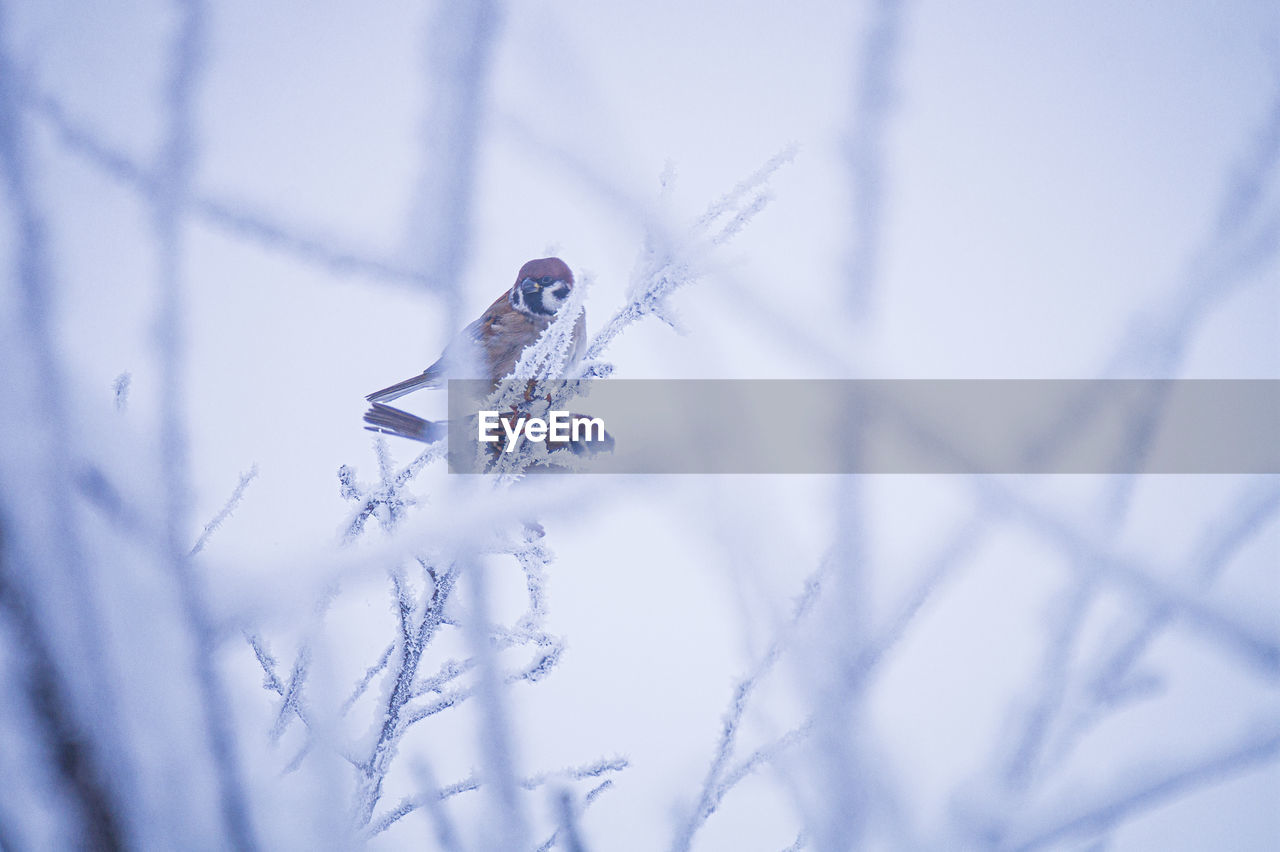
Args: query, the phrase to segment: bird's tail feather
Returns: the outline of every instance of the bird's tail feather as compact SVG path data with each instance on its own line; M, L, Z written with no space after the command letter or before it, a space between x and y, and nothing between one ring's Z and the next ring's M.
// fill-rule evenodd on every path
M391 401L421 388L440 387L441 378L438 372L428 369L419 375L366 395L366 400L374 403Z
M380 403L375 402L363 417L367 430L398 436L427 443L433 443L446 437L448 433L448 422L438 422L426 420L403 410Z

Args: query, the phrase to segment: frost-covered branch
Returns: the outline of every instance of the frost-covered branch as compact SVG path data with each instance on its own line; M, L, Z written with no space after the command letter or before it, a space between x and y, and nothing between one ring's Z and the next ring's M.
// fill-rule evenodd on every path
M739 783L765 765L774 761L782 754L810 736L813 729L813 718L808 718L800 725L790 730L775 740L755 750L743 760L725 773L714 789L710 803L713 810L718 807L723 798Z
M301 691L307 665L304 658L309 662L310 652L305 646L299 652L297 660L292 670L289 685L282 681L278 673L278 663L261 637L246 630L244 636L263 672L263 688L274 693L282 699L272 730L272 738L277 739L276 729L288 722L287 714L291 714L299 719L307 729L307 740L300 752L290 761L285 771L293 771L310 750L317 737L348 763L357 768L362 767L362 762L349 748L318 728L304 702Z
M371 666L357 683L350 695L343 703L340 709L340 714L345 715L364 693L373 679L385 669L396 646L394 642L387 645L377 662Z
M697 831L715 811L724 795L733 784L725 785L723 779L725 769L733 753L741 722L751 697L762 679L767 675L779 659L801 623L811 611L821 593L823 584L832 569L829 561L824 561L817 570L807 578L791 618L771 643L765 654L749 674L742 678L735 687L732 700L724 716L720 739L693 809L674 840L672 848L680 852L689 849Z
M646 249L633 274L630 300L609 319L588 345L583 358L584 365L590 365L600 358L611 342L626 328L644 316L662 311L666 298L677 289L695 281L703 274L700 270L710 252L739 232L767 203L766 185L776 172L795 158L796 148L789 147L772 158L748 178L708 207L687 240L652 229L646 240Z
M376 835L384 831L397 821L425 805L427 795L443 801L460 794L477 790L484 785L483 775L473 774L465 779L439 789L438 792L404 799L392 810L373 822L367 832L368 836ZM525 790L534 790L553 781L571 781L591 779L622 771L630 764L625 758L609 758L576 767L569 767L559 770L531 775L518 780L518 786ZM598 791L606 785L600 784L593 792Z
M240 503L248 486L258 476L258 468L255 463L247 473L241 474L237 485L226 502L216 515L206 524L197 540L189 552L187 556L195 556L203 550L209 539L231 515Z
M310 648L304 643L297 655L287 683L281 692L282 702L276 721L269 732L272 741L278 741L283 734L291 717L296 715L301 719L303 715L300 706L302 690L307 677L311 660Z
M443 664L435 675L421 680L414 686L412 697L416 698L428 693L443 694L443 688L458 677L474 668L476 662L472 657L464 660L449 659Z
M391 671L392 685L381 713L381 726L368 758L363 764L357 803L357 820L359 825L366 826L381 795L382 785L404 728L402 714L412 694L412 688L423 653L443 621L444 608L454 588L458 573L456 565L452 564L431 574L433 582L430 597L415 622L415 606L402 582L392 573L399 627L397 643L398 661Z
M551 552L541 541L545 533L527 523L522 529L521 542L512 552L525 574L529 603L529 611L520 619L517 629L530 633L541 631L547 617L546 572L552 558Z
M413 694L414 699L430 692L440 696L429 703L406 710L403 721L403 727L407 728L415 723L461 704L475 695L475 686L467 686L445 691L444 685L466 672L474 670L478 664L473 657L461 662L450 660L442 669L440 673L416 687ZM498 634L495 638L495 651L507 646L536 641L540 649L526 666L519 669L503 671L501 683L510 685L523 681L536 682L548 674L559 661L564 649L563 643L551 637L535 639L521 635L516 638L510 638L515 634Z
M404 508L413 503L413 499L404 495L405 488L422 469L435 460L445 457L447 450L446 442L442 441L428 445L407 466L387 477L385 440L380 437L375 442L375 448L384 477L377 486L363 488L356 482L354 469L347 465L340 467L338 474L341 496L345 499L357 503L358 507L345 525L342 540L345 544L352 542L362 533L366 522L371 517L384 518L388 524L392 524L402 516Z

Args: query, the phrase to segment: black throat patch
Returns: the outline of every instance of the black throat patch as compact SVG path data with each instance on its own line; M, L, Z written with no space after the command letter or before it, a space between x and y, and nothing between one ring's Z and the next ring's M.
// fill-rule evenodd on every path
M540 318L549 318L554 316L555 311L547 309L543 302L543 291L537 290L530 293L523 293L516 289L512 289L508 300L515 309L530 316Z

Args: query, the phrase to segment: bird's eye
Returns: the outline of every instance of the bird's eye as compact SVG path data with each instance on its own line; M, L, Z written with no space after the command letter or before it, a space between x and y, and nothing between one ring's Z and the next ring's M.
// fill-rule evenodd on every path
M550 276L545 276L539 279L539 283L545 286L550 285L554 279Z

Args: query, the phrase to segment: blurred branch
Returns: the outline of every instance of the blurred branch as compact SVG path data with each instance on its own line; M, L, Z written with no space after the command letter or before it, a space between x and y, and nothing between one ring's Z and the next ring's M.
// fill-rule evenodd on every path
M518 780L514 739L507 716L504 686L495 649L490 642L489 595L487 581L487 567L481 559L471 557L466 564L470 606L465 631L472 655L477 659L476 693L479 701L478 738L481 769L489 788L488 805L484 820L482 846L500 850L524 848L529 830L523 804L517 794Z
M1022 523L1025 528L1038 533L1066 552L1080 557L1077 567L1127 592L1146 607L1170 607L1190 626L1235 652L1241 660L1273 677L1280 671L1280 642L1239 619L1237 615L1217 604L1204 600L1197 589L1179 580L1160 576L1160 572L1137 558L1116 554L1111 547L1075 528L1058 516L1018 496L1011 490L988 480L981 493L1007 510L1011 518Z
M1190 574L1199 591L1207 591L1239 549L1262 532L1266 525L1280 513L1280 483L1273 477L1263 475L1252 480L1202 536L1186 566L1185 573ZM1093 673L1089 679L1101 694L1119 682L1164 625L1177 614L1171 606L1158 606L1145 611L1137 617L1137 623L1127 637L1109 642L1098 659L1089 667Z
M1164 756L1160 766L1135 768L1103 780L1086 790L1074 791L1060 802L1043 806L1019 822L999 848L1014 850L1038 849L1072 837L1103 832L1138 813L1200 788L1218 783L1252 769L1275 758L1280 752L1280 724L1272 718L1252 732L1239 737L1227 746L1194 757Z
M897 74L905 3L900 0L878 0L870 5L872 18L863 37L854 84L854 102L845 149L852 186L851 196L853 225L848 262L849 270L848 291L851 313L855 319L864 319L872 307L874 282L878 275L884 218L885 180L885 139L895 103L894 83Z
M21 647L12 649L21 661L23 680L9 682L7 687L15 697L19 695L26 699L39 736L34 746L44 752L40 763L27 768L27 775L36 783L45 768L52 769L58 783L50 790L41 790L44 807L60 807L65 796L70 799L70 810L75 816L75 824L52 827L62 842L104 849L123 849L125 835L119 822L118 807L109 777L104 777L95 745L86 742L79 726L67 711L74 703L59 675L54 656L43 640L42 630L10 577L9 541L0 515L0 613L6 614L13 627L11 636L21 638ZM26 828L15 813L3 828L4 848L19 848L13 845Z
M1136 590L1149 587L1150 577L1117 577L1097 549L1080 550L1080 540L1068 541L1059 524L1042 512L1030 513L1040 531L1051 530L1059 546L1065 546L1078 575L1045 646L1044 661L1004 772L1004 782L1017 799L1025 795L1050 743L1061 759L1088 725L1119 705L1113 700L1124 690L1118 678L1132 665L1157 629L1177 613L1232 645L1273 678L1280 669L1280 643L1241 625L1228 613L1188 613L1170 600L1146 600L1139 605L1139 626L1112 656L1106 681L1094 673L1071 669L1075 646L1102 579L1120 579ZM1280 161L1280 91L1278 87L1261 131L1224 189L1215 226L1188 264L1172 307L1158 312L1152 328L1134 328L1129 340L1142 339L1141 347L1127 342L1114 353L1104 373L1110 375L1135 364L1162 376L1178 369L1194 331L1220 302L1274 255L1280 242L1280 206L1265 208L1263 187ZM1102 509L1108 534L1120 528L1138 480L1135 474L1110 480ZM1147 410L1130 425L1130 456L1140 460L1150 444L1165 398L1159 394L1148 401ZM1045 443L1050 450L1073 433L1072 416L1066 416ZM1173 595L1181 601L1196 601L1206 584ZM1266 515L1274 511L1265 497L1260 508ZM1019 806L1014 800L1008 807L1009 819ZM1259 522L1246 505L1245 517ZM1081 676L1094 678L1088 683L1080 682Z
M415 765L415 773L419 785L424 791L419 798L421 805L428 813L440 847L443 852L461 852L462 848L457 832L444 805L444 799L427 764L419 760Z
M106 620L100 609L98 579L88 559L73 508L74 477L67 454L73 443L62 367L55 343L55 275L48 246L45 214L37 200L35 174L18 92L22 76L11 52L7 4L0 3L0 169L8 210L2 225L10 232L12 268L5 273L6 305L17 309L0 317L0 351L3 355L5 378L0 414L5 440L0 445L0 604L18 628L28 660L27 697L52 759L48 761L64 788L40 796L54 806L69 796L75 810L54 828L55 836L70 843L119 847L128 842L134 789L126 776L134 756L123 732L116 684L108 654ZM6 842L21 839L21 830L32 828L25 813L18 816L24 823L5 826ZM11 784L39 783L43 774L34 766L26 778L11 779Z
M808 840L806 834L802 829L797 835L792 844L780 852L800 852L808 846Z
M561 842L568 852L586 852L581 836L578 823L580 816L570 790L562 789L554 797L554 802L558 825L556 831L538 849L548 849ZM613 782L606 780L597 790Z
M812 654L818 659L809 675L814 739L806 772L811 777L807 786L817 800L810 805L818 816L812 826L819 848L863 844L868 824L867 791L874 783L860 764L858 711L868 674L880 655L872 639L867 593L871 568L868 555L865 486L860 477L844 476L838 482L834 510L838 520L830 557L834 565L832 600L827 603L827 623ZM853 225L846 263L848 280L841 330L850 339L856 339L859 324L870 316L882 245L885 165L883 147L892 105L892 82L898 67L898 49L904 4L894 0L876 0L859 49L854 102L846 154L851 180L850 211ZM851 439L843 448L845 469L857 469L862 421L848 408L841 418L856 429ZM857 365L843 352L836 364L847 363L846 374L855 374ZM805 735L807 724L796 737Z
M1109 712L1123 705L1137 687L1139 696L1143 695L1141 680L1135 683L1132 671L1148 646L1177 614L1170 606L1153 606L1130 613L1113 630L1096 653L1081 664L1073 687L1055 710L1062 718L1052 731L1046 731L1044 735L1056 734L1046 748L1061 760L1068 755L1078 739ZM1183 570L1202 592L1206 592L1239 548L1258 535L1280 511L1280 485L1267 476L1258 476L1250 482L1215 522L1210 522Z
M171 48L165 91L165 131L157 160L155 191L149 195L157 244L159 289L156 322L160 366L159 387L161 401L159 451L166 511L164 527L168 550L187 620L193 629L197 650L195 664L208 745L216 767L225 828L231 844L244 851L256 848L250 808L243 789L230 708L214 663L217 641L199 579L188 556L185 540L190 501L187 441L183 420L186 373L185 303L182 274L184 214L195 166L195 96L204 68L206 10L201 0L184 0L177 4L178 26Z
M446 318L453 328L463 326L461 285L470 238L472 205L483 123L488 103L486 89L501 20L501 8L494 0L460 3L437 0L431 6L422 53L428 82L421 143L424 155L407 236L417 255L417 268L437 279L447 304Z
M340 240L329 234L309 234L295 224L273 219L270 214L253 209L250 203L209 194L193 194L180 200L187 214L234 237L252 242L266 250L286 253L300 261L323 269L336 276L362 275L379 282L413 285L427 289L436 289L439 279L357 248L342 247ZM22 106L49 126L67 150L147 200L161 193L161 177L120 148L113 146L83 121L73 116L55 96L28 88L20 93Z

